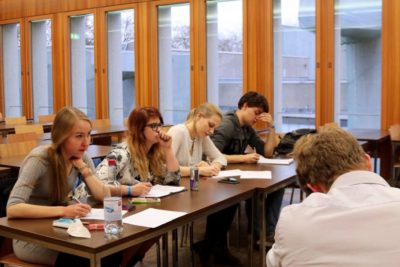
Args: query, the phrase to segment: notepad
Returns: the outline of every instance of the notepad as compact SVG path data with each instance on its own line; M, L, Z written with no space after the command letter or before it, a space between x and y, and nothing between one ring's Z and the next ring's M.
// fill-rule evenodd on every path
M226 177L235 177L239 176L241 180L242 179L270 179L272 178L271 171L244 171L238 169L232 170L220 171L218 175L210 177L213 179L218 179Z
M171 194L183 191L185 190L185 187L181 186L176 186L160 185L159 184L152 186L151 189L144 197L148 197L157 198L165 196Z
M154 228L187 214L187 212L183 212L164 210L150 208L143 211L127 217L123 219L123 223L135 225L145 227Z
M283 158L285 159L279 158L267 158L260 156L259 160L258 161L259 164L273 164L284 165L288 165L292 163L294 161L293 158Z

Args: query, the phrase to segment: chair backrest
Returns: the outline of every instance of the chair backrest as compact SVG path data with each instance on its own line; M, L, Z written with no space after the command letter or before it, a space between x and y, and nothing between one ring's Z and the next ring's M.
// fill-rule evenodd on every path
M34 132L37 134L44 134L43 125L39 124L28 124L26 125L16 125L15 128L15 133L21 133Z
M93 128L108 127L110 126L110 120L108 119L98 119L94 120L91 120L92 126Z
M400 124L394 124L396 125L391 125L389 129L390 136L391 140L393 140L400 141Z
M54 114L50 114L46 115L39 115L38 118L39 123L52 123L54 120L56 115Z
M0 144L0 158L16 156L27 155L31 150L37 146L37 141L25 141L21 142L4 144Z
M25 116L21 116L23 117L5 117L5 124L8 125L27 124L26 123L27 121Z
M25 133L7 134L7 142L9 143L13 143L25 141L37 141L38 139L38 134L34 132L29 132Z

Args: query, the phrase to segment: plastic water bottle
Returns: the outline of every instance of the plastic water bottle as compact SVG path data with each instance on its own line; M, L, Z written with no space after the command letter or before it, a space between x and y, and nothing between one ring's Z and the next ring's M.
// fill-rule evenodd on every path
M109 177L113 177L113 180L108 183L104 185L104 199L103 203L104 211L104 229L106 237L111 237L119 235L123 231L122 218L122 196L121 187L120 183L116 179L116 159L108 159L108 165Z

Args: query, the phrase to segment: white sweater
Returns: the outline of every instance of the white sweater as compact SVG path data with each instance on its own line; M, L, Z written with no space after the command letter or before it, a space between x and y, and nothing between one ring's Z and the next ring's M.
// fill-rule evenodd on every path
M203 154L213 163L219 163L223 166L227 166L227 162L225 157L216 147L212 141L209 136L204 137L200 138L197 137L193 140L191 139L189 131L184 124L179 124L174 126L169 129L168 133L172 138L172 147L175 155L181 167L182 166L190 166L190 163L196 164L200 162ZM192 147L193 145L193 151L191 154Z

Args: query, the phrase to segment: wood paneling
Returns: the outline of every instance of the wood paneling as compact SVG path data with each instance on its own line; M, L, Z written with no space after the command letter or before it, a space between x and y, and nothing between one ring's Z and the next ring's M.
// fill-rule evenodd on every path
M399 21L400 13L400 1L394 0L383 0L382 17L383 18L382 23L382 97L381 106L382 104L381 125L381 129L388 129L391 125L400 123L400 77L399 73L400 67L400 19Z
M316 128L334 120L334 78L333 74L334 66L334 0L317 0L316 5L316 69Z

